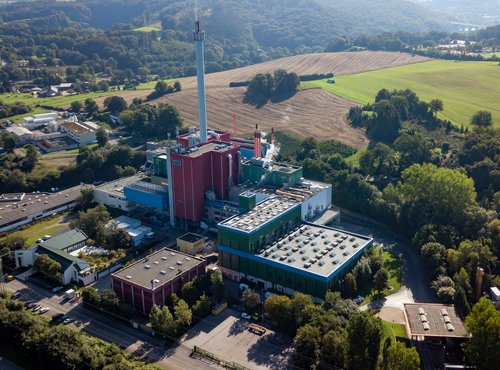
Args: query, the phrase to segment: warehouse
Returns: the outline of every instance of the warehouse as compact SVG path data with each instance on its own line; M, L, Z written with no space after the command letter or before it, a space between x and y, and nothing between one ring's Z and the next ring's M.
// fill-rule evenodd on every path
M337 282L354 266L364 252L373 242L371 238L332 228L305 223L300 224L300 204L277 198L271 198L257 205L249 211L224 221L218 225L219 237L219 258L221 269L227 278L237 281L246 278L254 281L263 289L271 289L288 294L299 291L321 299L328 289L332 289Z
M112 284L115 292L121 301L131 305L137 311L146 315L151 311L153 304L160 306L167 304L172 294L180 291L183 282L191 281L195 276L203 275L206 270L206 261L175 250L164 248L112 274Z

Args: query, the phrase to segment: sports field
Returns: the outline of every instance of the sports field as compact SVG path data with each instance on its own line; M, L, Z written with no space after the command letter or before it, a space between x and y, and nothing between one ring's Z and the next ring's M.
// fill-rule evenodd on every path
M427 101L438 97L444 104L444 111L439 114L441 118L448 119L458 125L468 126L470 117L479 110L487 110L491 112L496 126L500 128L500 67L497 62L463 62L434 60L426 62L336 77L335 84L329 84L324 80L320 80L302 83L302 87L320 87L328 90L337 95L362 104L373 102L376 94L381 88L394 89L404 89L409 88L416 92L422 100Z

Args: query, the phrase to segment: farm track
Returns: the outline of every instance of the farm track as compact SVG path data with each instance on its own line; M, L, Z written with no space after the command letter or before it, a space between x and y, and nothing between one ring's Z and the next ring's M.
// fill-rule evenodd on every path
M207 107L207 115L210 128L232 130L232 115L237 114L237 128L239 136L248 136L253 132L256 122L266 132L273 126L278 130L285 130L302 137L312 136L321 140L334 139L357 148L365 148L368 144L368 140L362 131L348 126L345 116L350 107L357 104L323 90L317 89L299 91L295 96L283 101L274 103L270 102L260 107L244 103L245 88L229 88L230 81L246 81L258 73L272 72L280 68L300 75L332 72L339 76L427 61L428 58L397 52L367 51L352 53L348 52L312 54L292 56L258 64L206 75ZM197 102L196 77L181 78L182 91L152 101L152 103L167 101L176 105L180 111L186 126L197 126ZM138 90L122 95L129 103L135 98L145 98L150 91ZM97 103L102 104L104 98L98 98Z

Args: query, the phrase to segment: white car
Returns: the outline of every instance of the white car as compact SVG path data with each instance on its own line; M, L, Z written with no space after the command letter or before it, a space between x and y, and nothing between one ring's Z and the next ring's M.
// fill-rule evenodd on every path
M43 307L45 308L41 308L39 311L39 314L42 314L49 311L51 309L48 307Z
M241 317L244 319L249 320L251 319L251 315L247 313L245 313L245 312L241 314Z

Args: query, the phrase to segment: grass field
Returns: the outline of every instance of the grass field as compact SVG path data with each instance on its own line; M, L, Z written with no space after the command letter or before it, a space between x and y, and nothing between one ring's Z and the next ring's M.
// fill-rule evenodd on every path
M444 111L440 113L440 117L449 120L458 125L468 126L470 117L479 110L487 110L491 112L496 126L500 126L500 67L497 62L460 62L435 60L426 62L337 77L335 79L336 84L328 84L325 79L303 83L303 87L320 87L330 91L337 95L362 104L373 102L376 94L381 88L394 89L404 89L409 88L416 92L422 100L427 101L438 97L444 104Z
M135 31L144 32L161 31L161 29L156 27L146 26L142 27L140 27L133 30Z
M396 341L396 337L405 338L407 338L407 334L406 332L405 325L396 323L392 323L382 320L383 325L384 329L384 333L382 343L382 345L385 340L385 338L389 337L394 341Z
M26 239L25 246L28 247L32 246L36 241L41 238L45 235L53 235L68 226L64 223L64 219L67 217L67 213L54 217L50 217L39 222L31 224L27 227L11 234L8 236L20 236Z

